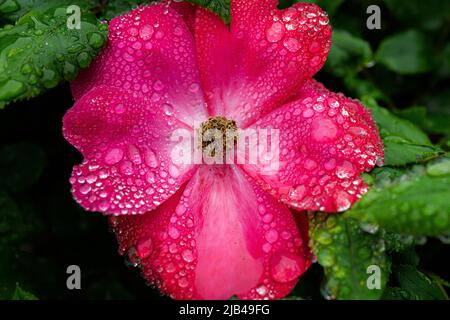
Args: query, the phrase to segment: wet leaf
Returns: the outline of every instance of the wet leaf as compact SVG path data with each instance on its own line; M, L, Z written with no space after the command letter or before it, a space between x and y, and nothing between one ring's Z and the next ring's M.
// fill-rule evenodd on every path
M332 46L325 67L328 71L339 77L349 76L353 76L365 68L373 64L373 53L369 43L346 32L341 30L334 30L332 38L333 45Z
M419 236L439 236L450 232L450 190L450 176L448 172L449 159L443 158L429 164L428 168L424 166L417 166L390 181L384 177L382 182L377 183L371 187L370 191L357 203L349 213L350 217L369 223L378 225L389 231L402 234L409 234Z
M398 281L399 281L401 288L409 294L410 299L421 300L448 300L448 297L444 290L438 284L434 279L430 277L418 270L414 267L409 265L400 265L395 268L394 272Z
M67 18L66 7L49 10L44 14L31 12L20 19L15 26L9 26L0 30L0 108L13 101L32 98L49 89L53 88L65 80L73 80L81 69L88 67L106 41L107 25L101 24L92 14L81 14L81 29L71 29L67 27Z
M407 291L400 288L395 288L388 287L390 288L386 288L382 297L382 300L412 300L412 297Z
M388 259L385 253L385 245L380 233L375 230L371 233L362 230L357 222L342 215L338 216L328 216L325 214L318 214L312 220L310 230L310 243L314 253L317 257L318 261L325 269L326 282L324 292L326 298L335 299L379 299L383 293L383 289L388 279L389 271L389 264ZM371 274L367 271L370 266L379 266L381 273L381 277L380 281L381 289L376 289L370 290L367 285L367 281Z

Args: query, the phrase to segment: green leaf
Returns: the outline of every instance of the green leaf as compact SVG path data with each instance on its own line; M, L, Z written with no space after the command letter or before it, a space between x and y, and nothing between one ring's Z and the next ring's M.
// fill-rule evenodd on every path
M390 70L403 75L410 75L424 73L430 71L433 67L432 54L430 51L431 45L422 33L414 29L402 33L396 34L385 39L381 44L376 54L376 61L384 65Z
M417 166L403 174L389 181L386 176L376 177L381 180L374 184L368 193L358 202L348 214L352 217L366 223L375 224L389 231L401 234L409 234L419 236L437 236L446 234L450 232L450 190L450 177L448 170L450 159L443 158L430 163L428 167L422 166Z
M337 299L379 299L383 293L383 289L388 279L389 271L389 263L385 253L385 245L380 233L371 234L363 231L355 220L349 219L343 215L337 216L328 216L325 214L317 214L312 220L310 230L310 243L314 253L317 257L318 261L325 269L326 281L326 294L328 298ZM371 274L367 272L367 268L374 265L380 267L381 271L381 289L368 289L367 282Z
M402 289L408 293L412 299L419 300L448 300L448 297L443 288L439 286L437 282L432 278L421 272L414 267L409 265L400 265L395 268L394 272L399 283Z
M407 120L411 122L417 126L421 128L424 128L424 123L427 116L427 111L426 107L418 106L414 106L409 108L398 110L393 110L394 113L399 117Z
M399 166L412 163L423 162L436 157L442 154L442 150L433 146L427 135L414 124L404 119L399 118L386 109L379 106L373 98L367 96L362 98L362 102L372 111L372 114L378 126L385 149L385 165L390 166Z
M41 221L37 219L33 211L26 204L22 203L20 205L3 190L0 189L0 246L5 245L9 245L19 243L42 230L42 225Z
M296 0L295 3L302 2L314 3L318 5L323 9L331 16L333 16L337 11L339 7L343 4L345 0Z
M356 75L360 71L373 64L373 52L368 42L356 37L345 31L339 30L333 31L332 40L333 43L325 66L326 70L339 77L352 76Z
M103 12L102 18L109 20L113 19L113 18L124 14L132 10L138 6L142 4L150 3L153 1L147 0L109 0Z
M32 11L37 12L43 13L52 8L65 6L78 5L82 11L87 11L94 8L97 4L97 0L28 0L0 0L0 18L11 23L16 22L19 18Z
M31 293L24 290L20 287L18 283L16 284L16 288L12 297L12 300L38 300L38 298L34 295Z
M199 5L208 9L216 13L217 14L228 24L230 23L230 0L188 0L188 2Z
M361 98L365 96L369 96L375 99L385 101L389 101L389 99L377 86L373 81L351 74L347 74L344 78L344 83L348 90L352 92L355 97Z
M393 288L389 287L387 288L386 288L382 297L382 300L412 300L413 298L408 292L400 288Z
M398 0L384 0L384 2L396 18L405 23L415 27L420 26L425 29L430 30L435 30L439 28L447 17L450 10L450 2L447 0L430 0L426 1L420 0L410 0L406 1Z
M97 54L106 41L107 33L107 25L101 23L91 14L81 14L81 29L68 29L67 24L67 18L66 7L51 10L44 14L38 13L30 13L21 18L14 27L10 26L0 29L0 108L13 101L34 97L66 80L73 80L81 69L86 68Z
M30 186L39 179L44 169L46 162L46 156L42 148L37 145L25 142L9 145L0 147L0 176L2 177L0 184L12 191L20 191Z

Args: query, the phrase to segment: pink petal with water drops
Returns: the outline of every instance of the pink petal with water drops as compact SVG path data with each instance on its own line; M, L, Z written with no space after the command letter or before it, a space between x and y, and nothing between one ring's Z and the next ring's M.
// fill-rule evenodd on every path
M184 182L193 175L195 167L184 164L181 153L172 152L177 142L170 140L174 131L179 130L188 133L191 129L168 113L163 112L161 108L148 99L138 94L115 88L99 86L83 96L66 114L63 121L63 131L65 138L82 152L84 159L82 164L74 168L71 180L74 198L87 210L104 212L110 214L141 214L155 208L176 192Z
M241 127L245 127L287 100L300 89L304 81L312 76L323 66L330 47L331 30L327 16L316 4L300 3L281 11L277 7L278 0L232 0L231 5L231 33L218 16L199 8L197 13L195 34L200 71L204 90L213 115L223 115L238 121Z
M263 191L247 176L239 168L232 166L202 166L183 191L174 196L155 211L141 216L131 216L112 218L112 224L119 240L121 253L126 253L141 266L145 276L150 282L155 284L165 293L177 299L227 299L235 295L243 299L274 299L286 296L295 285L298 279L310 265L310 253L307 247L307 239L303 233L305 220L299 220L300 228L296 224L289 210Z
M279 170L268 171L260 162L256 165L244 165L245 170L259 181L263 187L286 203L300 210L317 210L330 212L345 211L367 191L367 186L360 177L360 173L371 171L377 164L382 165L384 155L382 143L376 126L371 117L371 113L357 101L349 99L342 95L330 92L322 85L313 80L306 83L295 101L274 111L257 122L251 129L268 128L278 129L280 133L279 146L276 154L279 154ZM274 160L266 164L273 166Z
M74 98L79 99L93 87L101 85L106 85L141 93L149 97L154 103L170 105L177 117L188 124L205 119L207 117L195 54L193 35L184 21L184 16L165 3L142 6L127 14L116 18L111 21L109 27L109 40L107 45L99 56L87 70L82 72L78 78L71 84ZM187 9L182 10L181 3L177 9L189 17Z

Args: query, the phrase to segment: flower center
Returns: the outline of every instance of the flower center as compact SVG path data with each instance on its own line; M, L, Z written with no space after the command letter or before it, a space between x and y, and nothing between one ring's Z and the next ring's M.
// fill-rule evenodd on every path
M201 140L200 146L201 145L203 153L210 157L219 157L224 156L226 151L231 149L234 147L238 137L237 133L238 131L236 121L228 119L222 116L216 116L202 123L199 129L199 136Z

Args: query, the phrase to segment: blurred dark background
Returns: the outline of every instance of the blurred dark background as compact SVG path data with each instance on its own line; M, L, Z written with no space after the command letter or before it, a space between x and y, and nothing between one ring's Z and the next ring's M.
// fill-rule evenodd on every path
M0 111L0 299L12 298L17 285L41 299L165 299L154 289L146 285L138 270L130 266L118 255L115 237L109 230L106 218L98 214L88 213L79 207L71 197L69 179L72 167L82 160L80 154L63 139L61 131L63 114L74 104L67 83L33 100L12 104ZM333 28L339 35L327 66L316 76L332 90L357 98L367 95L374 97L384 106L421 127L441 147L448 150L450 133L450 13L448 0L406 1L317 0L329 12ZM421 268L450 282L450 247L437 239L424 239L417 249ZM319 299L323 272L320 266L314 265L303 278L292 296ZM70 265L79 265L82 272L82 290L68 290L66 286L66 268ZM381 7L382 30L367 30L367 6L377 4ZM281 8L289 5L294 1L280 1Z

